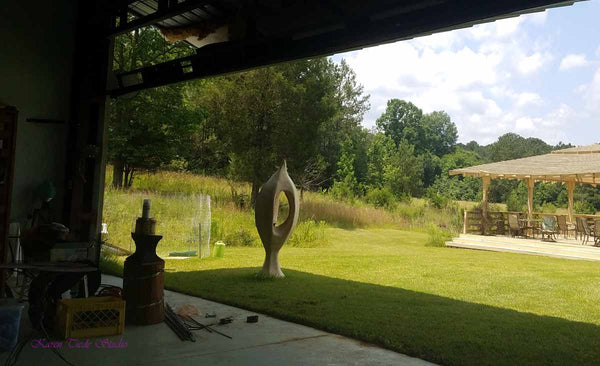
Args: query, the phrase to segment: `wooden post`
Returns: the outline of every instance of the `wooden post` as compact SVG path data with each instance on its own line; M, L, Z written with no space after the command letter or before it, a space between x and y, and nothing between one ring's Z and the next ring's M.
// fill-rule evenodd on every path
M528 219L530 222L533 218L533 198L534 186L534 182L533 178L529 178L527 179L528 193Z
M482 193L482 233L484 236L487 232L488 222L487 223L488 205L488 190L491 179L489 176L483 176L482 179L483 186Z
M574 223L575 219L573 209L573 194L575 186L575 181L569 181L567 182L568 196L568 207L569 219L570 223Z
M463 234L465 234L467 233L468 219L468 212L466 208L464 211L463 229Z

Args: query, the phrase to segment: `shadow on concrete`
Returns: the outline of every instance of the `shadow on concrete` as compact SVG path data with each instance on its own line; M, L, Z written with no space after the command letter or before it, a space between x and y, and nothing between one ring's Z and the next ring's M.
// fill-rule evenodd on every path
M532 364L555 365L600 363L600 327L596 325L511 310L397 288L351 281L285 269L286 279L262 280L254 276L260 268L238 268L166 273L166 285L168 289L224 303L373 343L408 355L443 364L468 365L509 365Z

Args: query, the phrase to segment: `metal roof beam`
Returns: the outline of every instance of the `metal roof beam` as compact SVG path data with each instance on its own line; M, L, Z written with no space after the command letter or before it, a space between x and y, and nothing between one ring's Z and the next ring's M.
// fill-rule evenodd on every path
M117 75L118 86L107 92L114 97L144 89L181 81L212 76L245 70L270 64L331 54L338 52L358 49L372 45L408 39L418 36L468 26L507 15L517 16L521 13L558 5L570 5L573 1L541 0L513 0L491 1L467 0L449 0L442 2L431 2L431 6L357 25L352 29L343 28L299 39L289 38L232 41L208 45L198 49L196 55L123 73Z
M114 14L120 18L120 24L112 29L107 36L112 37L143 27L155 24L163 20L177 16L192 10L202 8L207 5L211 5L217 7L212 0L184 0L180 2L173 0L158 0L158 9L153 13L149 15L140 17L125 23L122 11L118 14Z

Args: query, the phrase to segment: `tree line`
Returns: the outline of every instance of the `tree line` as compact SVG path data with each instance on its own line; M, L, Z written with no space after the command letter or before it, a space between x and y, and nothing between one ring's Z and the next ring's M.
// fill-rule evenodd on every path
M302 193L307 190L321 190L345 200L363 199L375 205L390 208L398 201L412 197L427 197L438 206L449 200L477 200L481 198L481 181L472 177L449 177L448 170L472 165L536 155L571 146L562 144L552 146L539 139L522 137L511 133L502 136L493 144L482 146L475 141L459 145L457 127L446 112L440 111L426 113L409 101L391 99L371 130L365 129L361 123L365 112L370 108L369 101L351 68L346 62L335 63L329 58L317 58L275 65L240 73L155 88L113 100L109 117L109 160L113 167L113 186L128 188L139 170L176 169L246 181L252 183L252 205L261 185L285 158L290 174ZM116 38L114 68L126 70L189 54L192 50L185 43L167 44L155 30L148 27ZM498 181L491 185L490 198L491 202L507 202L511 209L521 209L526 202L526 187L517 181ZM535 202L538 206L565 204L566 190L561 185L538 183ZM600 191L590 187L577 187L576 198L589 204L580 210L600 209Z

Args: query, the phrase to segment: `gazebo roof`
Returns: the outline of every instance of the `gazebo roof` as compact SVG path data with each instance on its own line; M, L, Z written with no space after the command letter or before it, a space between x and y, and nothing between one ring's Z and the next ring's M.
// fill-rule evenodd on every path
M487 176L491 178L508 179L525 179L532 178L537 181L567 182L572 181L590 184L600 184L600 144L595 144L559 150L547 154L474 166L449 171L450 175L459 175L481 177Z

